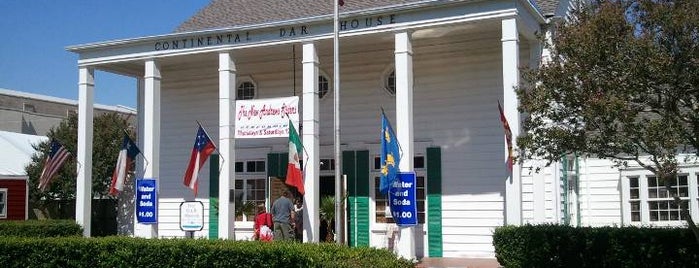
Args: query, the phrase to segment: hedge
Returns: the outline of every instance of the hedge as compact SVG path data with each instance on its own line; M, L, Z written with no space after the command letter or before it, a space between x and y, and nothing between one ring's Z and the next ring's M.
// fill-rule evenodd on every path
M0 221L0 237L5 236L32 237L54 237L77 236L83 236L83 231L82 227L72 220L29 220L27 221Z
M526 225L522 226L504 226L496 229L493 236L493 242L498 262L505 267L656 267L699 267L699 247L694 236L690 230L686 228L596 227L575 227L560 225Z
M414 267L411 261L400 258L387 250L364 247L354 248L332 244L312 244L273 242L191 239L148 239L124 237L84 238L80 237L50 238L9 237L0 239L0 262L6 267L187 267Z

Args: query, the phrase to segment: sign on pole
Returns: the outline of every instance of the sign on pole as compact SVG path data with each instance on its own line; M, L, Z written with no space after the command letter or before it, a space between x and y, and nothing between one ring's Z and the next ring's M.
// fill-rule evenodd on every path
M201 231L204 226L204 206L202 202L198 201L185 201L180 204L180 229L183 231Z
M272 98L248 100L237 100L235 104L235 138L263 138L288 137L289 119L297 125L299 120L298 96L292 97Z
M156 181L155 179L150 179L142 178L136 180L136 210L137 222L146 224L151 223L157 223L157 207L158 203Z
M416 189L416 176L414 172L399 172L396 178L389 188L389 198L391 214L398 226L404 227L417 225Z

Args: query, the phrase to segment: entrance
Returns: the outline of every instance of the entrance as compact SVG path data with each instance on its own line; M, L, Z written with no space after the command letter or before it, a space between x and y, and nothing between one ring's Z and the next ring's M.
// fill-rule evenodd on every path
M323 212L322 205L322 201L326 196L334 197L335 193L335 176L319 176L319 198L318 203L321 208L321 213ZM328 223L322 219L320 219L319 234L319 238L320 242L324 242L328 236ZM330 225L331 230L334 229L334 222L331 222Z

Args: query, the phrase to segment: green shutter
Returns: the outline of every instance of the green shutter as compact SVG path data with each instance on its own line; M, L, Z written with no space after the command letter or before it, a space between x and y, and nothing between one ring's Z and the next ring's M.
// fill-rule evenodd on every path
M218 203L219 181L219 172L210 172L209 195L209 239L218 239ZM209 170L212 171L219 171L219 154L212 154L209 161L210 165Z
M278 160L279 156L277 153L271 153L267 154L267 176L270 177L279 177L280 174L278 173L279 169L279 164Z
M354 247L361 246L369 246L369 227L370 223L369 207L370 203L369 192L369 151L345 151L342 156L343 166L343 174L347 175L348 195L348 204L347 208L349 217L348 221L349 231L348 238L349 245Z
M288 153L268 153L267 156L267 176L269 177L286 178L286 171L288 163Z
M427 199L428 213L427 217L428 251L429 257L443 257L442 223L442 188L441 153L441 148L437 147L427 148Z

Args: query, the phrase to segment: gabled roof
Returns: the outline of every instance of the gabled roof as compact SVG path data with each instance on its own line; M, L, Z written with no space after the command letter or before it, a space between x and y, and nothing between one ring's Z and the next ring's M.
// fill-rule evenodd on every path
M184 32L204 30L249 25L254 25L275 22L329 15L333 14L333 4L331 0L286 0L282 1L276 0L212 0L212 2L181 24L174 32ZM433 0L345 0L345 5L341 8L342 12L367 10L392 7L398 7L412 4L429 3L436 5L455 1ZM541 2L539 6L543 15L554 12L560 0L529 0L533 2Z
M3 148L0 154L0 177L7 177L26 176L25 167L27 165L31 162L31 158L35 151L33 146L49 139L44 136L40 136L17 133L12 132L0 131L0 148Z

